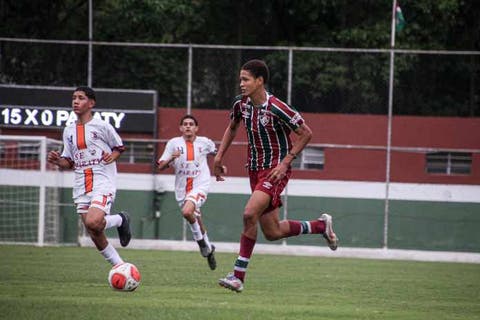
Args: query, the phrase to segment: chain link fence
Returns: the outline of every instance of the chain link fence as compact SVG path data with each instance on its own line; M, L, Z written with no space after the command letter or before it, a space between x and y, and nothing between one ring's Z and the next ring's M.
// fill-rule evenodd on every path
M268 47L139 43L125 42L67 41L32 39L0 38L0 83L52 86L73 86L90 83L93 87L128 89L157 90L159 98L159 105L165 107L223 109L229 109L232 100L238 93L238 74L242 63L253 58L265 59L271 70L270 91L302 112L327 113L388 114L390 64L389 59L391 50L307 47ZM440 51L398 50L394 49L392 94L393 115L460 116L471 117L480 115L479 51Z

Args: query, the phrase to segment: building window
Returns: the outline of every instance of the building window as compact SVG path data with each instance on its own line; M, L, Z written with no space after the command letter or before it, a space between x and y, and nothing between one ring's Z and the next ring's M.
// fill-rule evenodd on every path
M40 144L36 142L19 142L18 145L18 156L20 159L31 160L37 160L39 159L40 149Z
M125 163L151 163L155 161L154 156L154 144L150 142L130 141L125 143L126 150L119 159L119 161Z
M472 155L471 153L449 152L435 152L431 153L426 153L426 169L427 173L438 174L445 174L449 175L458 174L470 174L471 171Z
M297 157L292 163L292 168L296 169L305 170L311 169L318 170L323 170L325 161L323 148L315 147L305 147L304 149Z

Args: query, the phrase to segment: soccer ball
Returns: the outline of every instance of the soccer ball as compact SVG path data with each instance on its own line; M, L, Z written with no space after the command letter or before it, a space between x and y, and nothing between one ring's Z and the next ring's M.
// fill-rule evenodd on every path
M133 291L140 285L141 275L136 266L130 263L122 263L114 266L109 272L108 281L111 287L116 290L123 291Z

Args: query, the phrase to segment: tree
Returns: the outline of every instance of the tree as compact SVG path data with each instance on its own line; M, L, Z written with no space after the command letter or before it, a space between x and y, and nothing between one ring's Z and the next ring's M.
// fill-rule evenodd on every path
M93 40L101 41L198 44L312 46L352 48L390 48L391 3L371 0L348 1L344 0L248 0L242 1L202 0L94 0ZM343 53L295 52L292 103L301 110L323 112L386 113L388 85L388 53ZM397 53L395 61L394 113L407 114L474 116L480 115L478 79L479 55L462 56L411 54ZM188 50L182 49L94 46L93 63L93 86L123 88L154 89L158 91L160 104L166 106L185 106ZM458 0L429 0L417 1L403 0L401 4L407 23L406 28L397 35L396 48L431 50L480 50L480 2ZM87 46L73 45L53 45L0 42L0 82L51 85L73 85L86 83L87 67ZM193 101L195 107L229 107L229 100L237 91L237 72L242 62L253 57L266 59L272 70L271 91L286 99L287 51L221 50L194 50ZM88 0L55 0L49 1L5 0L0 3L0 36L8 37L88 40Z

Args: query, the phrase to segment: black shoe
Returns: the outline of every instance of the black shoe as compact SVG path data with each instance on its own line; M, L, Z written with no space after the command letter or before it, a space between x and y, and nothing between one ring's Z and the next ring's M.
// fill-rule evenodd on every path
M199 246L200 252L203 257L208 257L209 253L209 249L204 239L200 239L202 240L198 240L197 243Z
M122 247L126 247L129 243L131 239L130 220L129 215L125 212L120 212L118 213L122 218L122 223L120 227L117 227L120 243Z
M211 245L211 250L207 257L208 264L211 270L215 270L217 265L216 260L214 254L215 250L215 246L213 245Z

